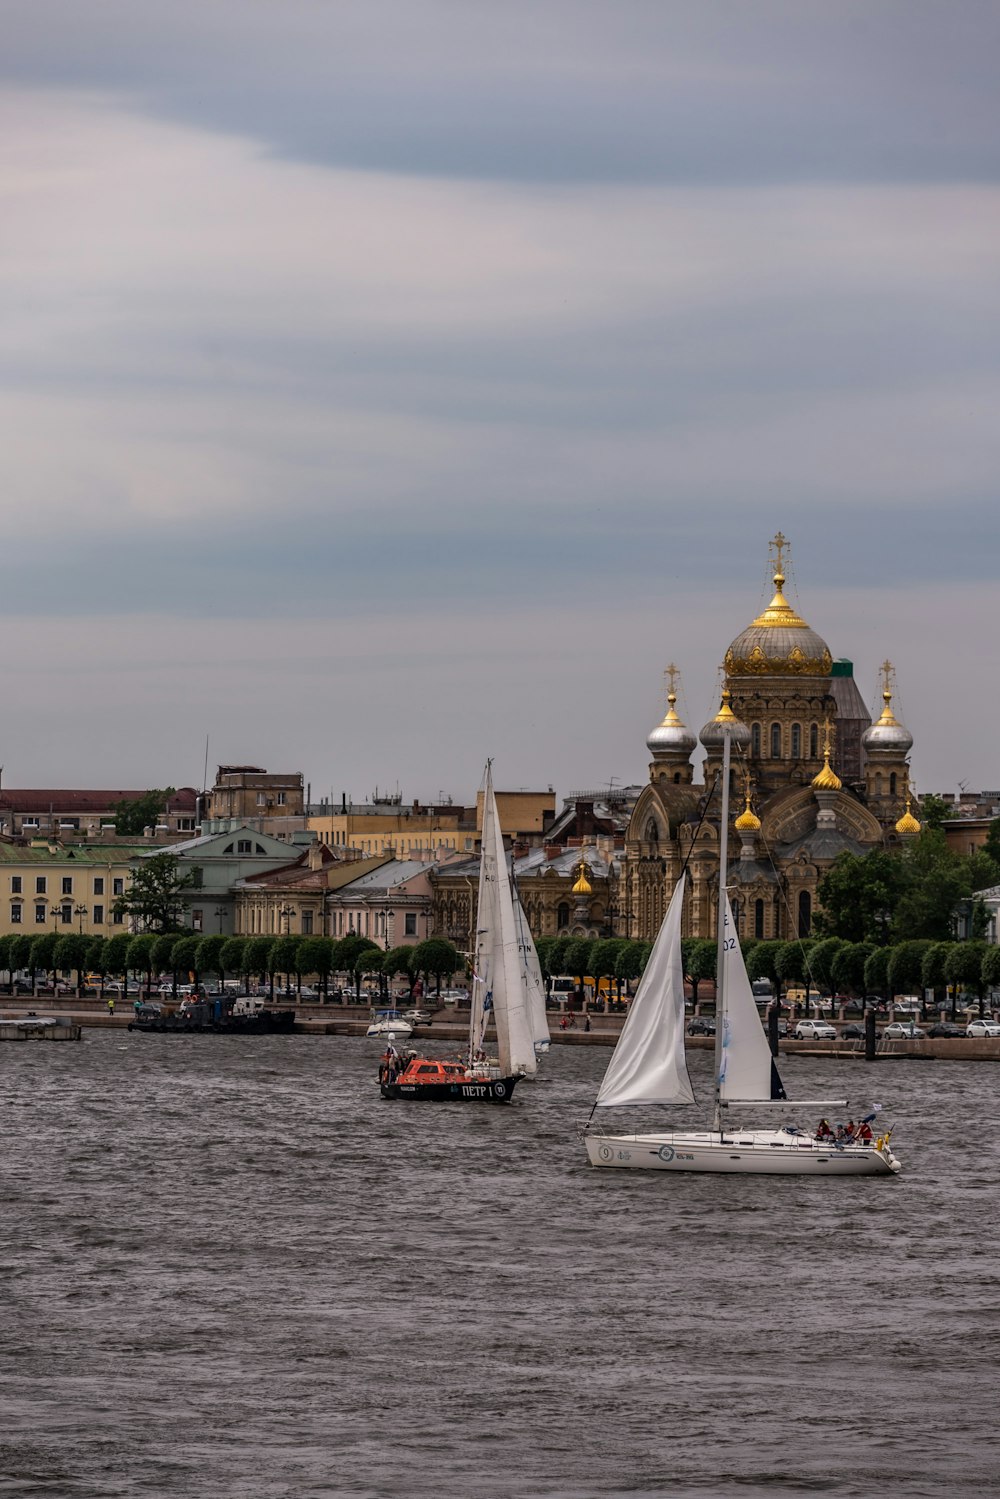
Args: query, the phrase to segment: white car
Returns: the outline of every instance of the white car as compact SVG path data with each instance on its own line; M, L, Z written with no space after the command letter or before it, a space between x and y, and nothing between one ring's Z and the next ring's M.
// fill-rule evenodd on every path
M920 1039L925 1037L926 1032L911 1021L893 1021L886 1025L882 1035L886 1039ZM1000 1034L1000 1027L997 1032Z
M837 1030L828 1022L817 1020L801 1020L795 1025L794 1039L814 1039L837 1040Z
M967 1037L980 1038L1000 1038L1000 1023L987 1019L977 1019L972 1021L967 1025L965 1033Z

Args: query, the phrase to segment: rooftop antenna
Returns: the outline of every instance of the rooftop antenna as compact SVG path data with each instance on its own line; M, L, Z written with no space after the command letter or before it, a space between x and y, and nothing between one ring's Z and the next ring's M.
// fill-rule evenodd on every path
M209 754L209 735L206 734L204 765L203 782L203 791L207 791L207 773Z

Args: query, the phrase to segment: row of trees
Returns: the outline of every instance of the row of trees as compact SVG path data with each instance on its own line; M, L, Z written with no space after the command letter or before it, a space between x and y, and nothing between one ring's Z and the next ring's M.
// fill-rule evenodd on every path
M292 936L231 937L168 933L120 934L107 939L76 934L45 933L38 936L18 935L0 937L0 970L29 972L32 976L76 971L78 988L85 973L108 977L142 974L149 983L153 974L191 975L194 982L211 973L222 982L227 975L273 982L277 974L299 983L304 978L317 978L326 991L331 974L351 973L357 993L364 976L379 976L387 981L400 975L412 982L421 976L439 982L465 964L452 943L433 938L415 946L400 946L385 952L369 939L353 933L340 940L321 937Z

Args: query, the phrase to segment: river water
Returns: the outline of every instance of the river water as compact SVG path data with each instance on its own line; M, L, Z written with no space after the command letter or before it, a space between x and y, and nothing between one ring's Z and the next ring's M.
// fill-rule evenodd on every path
M782 1059L789 1093L883 1101L905 1172L899 1179L824 1180L604 1172L590 1168L577 1135L610 1054L603 1048L553 1047L541 1082L522 1085L511 1107L383 1103L374 1084L378 1043L344 1038L169 1036L90 1030L81 1043L2 1046L2 1334L0 1338L0 1495L74 1499L318 1499L322 1496L740 1496L977 1496L1000 1492L995 1379L1000 1293L995 1239L1000 1171L995 1120L996 1067L988 1063ZM711 1056L692 1054L695 1085L705 1088Z

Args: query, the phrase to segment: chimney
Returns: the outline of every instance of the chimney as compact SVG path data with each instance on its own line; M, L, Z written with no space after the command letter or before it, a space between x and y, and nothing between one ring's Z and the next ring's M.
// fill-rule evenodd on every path
M321 869L323 864L323 854L322 845L317 841L308 846L307 855L307 866L310 871L315 871Z
M545 845L544 850L546 860L551 861L561 856L565 850L563 849L562 845L549 843Z

